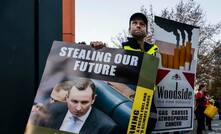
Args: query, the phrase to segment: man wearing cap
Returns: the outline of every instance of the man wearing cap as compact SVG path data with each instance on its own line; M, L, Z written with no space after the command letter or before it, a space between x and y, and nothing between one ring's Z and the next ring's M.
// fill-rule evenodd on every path
M144 52L148 54L152 55L157 51L158 47L154 44L150 44L144 41L149 37L147 37L148 25L148 21L145 15L141 13L135 13L130 17L129 24L129 28L128 30L131 36L132 37L128 37L126 42L122 42L122 45L123 49L127 50L138 51ZM94 41L90 43L91 46L96 49L99 49L106 46L106 44L101 42L102 41Z
M148 21L145 15L141 13L135 13L130 17L129 24L129 29L128 29L131 36L127 38L127 41L122 43L122 48L126 50L137 51L144 52L153 56L158 49L158 47L154 44L150 44L146 42L145 41L147 37L148 25ZM157 120L157 111L154 103L154 99L153 97L150 113L150 117L148 121L147 131L146 133L148 134L152 132L155 127ZM99 49L106 46L107 45L99 41L95 41L90 43L91 46L96 49Z
M127 37L128 41L122 43L122 47L126 50L138 51L148 53L146 54L154 55L158 48L155 44L150 44L144 41L147 36L148 22L146 17L144 14L140 13L135 13L130 17L129 24L129 33L130 33L132 37ZM157 119L157 111L154 102L154 98L152 101L150 113L150 117L148 121L147 132L148 134L152 132L155 127Z
M127 42L123 42L122 45L125 50L139 51L146 52L148 54L153 55L156 51L158 49L156 45L154 44L150 44L144 41L147 36L148 23L147 19L145 15L141 13L135 13L130 17L129 26L129 33L130 33L132 37L128 37L127 39L129 40Z

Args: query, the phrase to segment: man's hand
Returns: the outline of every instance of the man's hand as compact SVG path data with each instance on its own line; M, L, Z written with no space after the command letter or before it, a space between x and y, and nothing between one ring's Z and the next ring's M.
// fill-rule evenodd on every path
M151 43L152 43L152 36L154 35L146 35L148 36L144 37L144 42Z
M95 49L103 49L101 48L106 47L106 44L100 41L92 41L91 43L90 41L90 46L94 48Z

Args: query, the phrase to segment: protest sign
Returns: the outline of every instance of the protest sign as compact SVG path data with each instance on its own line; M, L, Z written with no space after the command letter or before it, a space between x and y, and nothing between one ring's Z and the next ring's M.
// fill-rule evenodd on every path
M26 134L49 133L65 134L66 133L78 133L83 134L88 132L95 133L102 132L107 134L111 127L107 129L98 126L111 123L117 125L120 129L115 131L122 133L141 133L145 134L149 116L152 98L154 91L154 87L159 59L156 57L142 53L130 51L125 51L121 49L104 48L97 50L90 47L91 46L55 41L52 46L38 90L26 129ZM92 97L90 109L86 118L83 122L80 127L70 131L66 128L66 118L68 115L68 110L74 116L76 116L70 107L69 103L76 103L77 100L69 100L73 90L79 89L77 87L84 79L88 79L95 84L96 93L96 97ZM92 114L95 108L100 112L99 117ZM115 88L120 85L125 87L123 88ZM77 90L74 93L81 92ZM82 118L83 115L78 117L78 118ZM105 123L101 122L105 119ZM57 93L62 91L62 93Z
M197 27L181 23L170 20L155 16L155 23L154 25L155 33L154 37L159 48L159 52L158 56L160 60L156 83L157 87L155 95L154 101L156 105L158 114L157 126L155 129L156 132L167 132L189 130L193 130L194 94L194 89L196 69L197 59L198 44L199 32L199 28Z

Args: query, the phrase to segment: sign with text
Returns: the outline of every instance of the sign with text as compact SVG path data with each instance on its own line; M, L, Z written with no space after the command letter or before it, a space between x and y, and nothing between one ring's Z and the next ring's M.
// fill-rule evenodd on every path
M54 41L49 55L47 61L44 72L34 102L27 126L25 134L35 134L44 133L53 134L55 133L60 134L77 133L81 134L94 133L123 133L134 134L136 133L145 134L148 122L156 77L159 59L153 56L131 51L125 51L121 49L104 48L97 50L86 45L77 44Z
M197 58L198 44L199 32L199 28L197 27L185 24L162 18L155 16L155 26L154 24L156 44L158 45L160 54L156 55L160 58L160 62L157 77L156 84L157 86L154 98L154 101L158 111L157 118L157 126L155 129L156 132L167 132L187 130L193 130L194 98L194 87L196 70Z

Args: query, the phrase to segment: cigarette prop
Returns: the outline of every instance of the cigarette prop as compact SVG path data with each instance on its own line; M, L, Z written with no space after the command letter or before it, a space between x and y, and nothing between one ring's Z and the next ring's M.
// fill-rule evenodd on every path
M174 61L174 56L172 55L168 55L168 68L173 68L173 61L174 63L173 59Z
M185 62L185 46L184 45L180 47L180 58L179 56L180 64L179 69L184 70Z
M161 53L162 65L163 67L167 68L168 66L168 55L166 54Z
M186 54L185 65L184 70L186 70L186 71L190 70L191 57L191 53L192 43L190 42L186 42Z
M175 48L174 50L174 54L173 58L174 56L173 67L175 69L179 69L179 63L180 65L179 60L179 48Z

